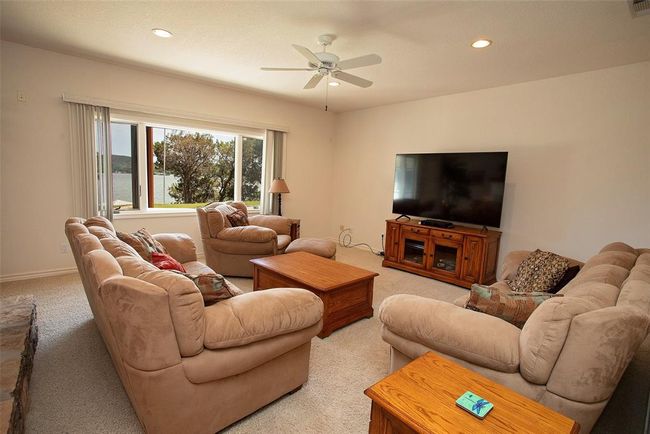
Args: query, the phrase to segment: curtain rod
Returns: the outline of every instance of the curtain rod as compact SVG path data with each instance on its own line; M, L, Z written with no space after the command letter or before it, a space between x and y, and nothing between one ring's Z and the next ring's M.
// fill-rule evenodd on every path
M263 129L274 130L284 132L289 132L289 128L285 126L263 122L247 121L239 119L213 116L200 113L138 104L112 100L74 95L63 93L62 98L64 102L76 103L107 107L118 110L123 110L155 115L195 120L227 125L259 129Z

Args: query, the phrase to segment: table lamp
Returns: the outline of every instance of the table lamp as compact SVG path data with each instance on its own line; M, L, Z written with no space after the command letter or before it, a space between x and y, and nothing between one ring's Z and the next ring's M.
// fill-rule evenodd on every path
M281 194L290 192L286 183L284 179L278 178L273 180L270 188L268 193L273 193L278 194L278 215L282 216L281 207Z

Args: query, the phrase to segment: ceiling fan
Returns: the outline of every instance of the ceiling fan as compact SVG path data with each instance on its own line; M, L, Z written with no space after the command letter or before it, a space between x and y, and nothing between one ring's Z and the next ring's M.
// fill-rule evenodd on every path
M336 37L335 35L321 35L318 39L319 44L324 48L321 52L315 53L305 47L293 44L294 49L295 49L308 60L308 68L284 68L264 67L260 68L265 71L315 71L315 73L309 81L305 84L304 89L311 89L317 86L320 81L325 77L330 76L338 80L343 81L361 87L366 88L371 86L373 82L343 71L346 70L378 64L382 61L381 57L376 54L371 54L341 61L335 54L326 52L327 46L331 45Z

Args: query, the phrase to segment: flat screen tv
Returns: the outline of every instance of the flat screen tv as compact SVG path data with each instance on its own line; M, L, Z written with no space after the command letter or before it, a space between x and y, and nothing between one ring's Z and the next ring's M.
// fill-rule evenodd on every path
M508 152L480 152L478 153L438 153L416 154L396 154L393 202L393 213L397 214L496 227L500 226Z

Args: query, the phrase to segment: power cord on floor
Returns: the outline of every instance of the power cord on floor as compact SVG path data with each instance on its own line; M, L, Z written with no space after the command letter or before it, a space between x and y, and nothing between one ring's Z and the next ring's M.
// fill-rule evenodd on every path
M346 228L340 232L339 236L338 241L339 246L346 248L351 248L361 246L367 247L372 253L378 256L383 256L383 251L378 252L373 249L369 244L365 243L360 243L352 244L352 236L350 228ZM383 243L383 234L382 236L382 245Z

